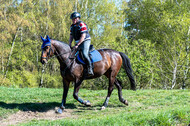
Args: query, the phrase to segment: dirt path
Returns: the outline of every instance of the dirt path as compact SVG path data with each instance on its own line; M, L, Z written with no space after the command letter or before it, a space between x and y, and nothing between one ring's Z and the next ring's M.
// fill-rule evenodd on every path
M76 117L72 115L72 111L71 109L67 109L62 113L64 114L57 114L56 115L55 110L50 110L46 112L40 112L24 111L19 111L16 113L11 115L7 118L2 120L0 120L0 124L1 126L14 125L21 123L27 122L33 120L33 119L40 120L40 119L53 120L61 119L69 117Z

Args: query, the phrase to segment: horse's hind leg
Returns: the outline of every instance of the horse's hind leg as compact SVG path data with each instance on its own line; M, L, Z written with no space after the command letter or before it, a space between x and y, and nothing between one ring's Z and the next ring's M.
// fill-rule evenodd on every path
M123 104L128 105L127 99L126 101L122 96L122 91L121 82L117 79L116 78L114 84L115 84L118 90L118 94L120 102L125 103Z

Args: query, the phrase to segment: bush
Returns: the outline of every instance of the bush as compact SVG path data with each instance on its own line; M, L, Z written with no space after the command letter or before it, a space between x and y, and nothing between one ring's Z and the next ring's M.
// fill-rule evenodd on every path
M41 86L41 87L52 88L59 88L63 87L62 77L60 75L56 75L44 74L43 77L43 82ZM42 80L41 76L38 76L38 82L40 85L41 82L41 78Z
M6 78L4 78L4 75L0 74L0 86L10 86L11 84L10 80Z
M14 70L14 71L8 72L7 76L7 80L9 80L11 84L10 85L14 87L23 87L21 88L26 87L36 87L38 86L37 79L37 75L39 75L28 71L22 70L24 71ZM5 86L7 86L6 84Z

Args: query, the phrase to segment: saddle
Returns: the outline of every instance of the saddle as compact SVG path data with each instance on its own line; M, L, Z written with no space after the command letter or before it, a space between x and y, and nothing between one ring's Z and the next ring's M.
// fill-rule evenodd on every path
M100 53L96 50L95 49L92 44L91 46L90 44L89 51L89 55L92 65L94 63L102 60L102 57ZM80 63L84 65L86 64L85 59L81 51L79 50L80 51L76 51L78 52L74 55L78 58L76 58L79 64Z

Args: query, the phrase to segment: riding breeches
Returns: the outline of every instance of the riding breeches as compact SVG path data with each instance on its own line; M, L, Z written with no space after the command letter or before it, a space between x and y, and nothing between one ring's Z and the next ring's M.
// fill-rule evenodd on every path
M89 56L89 49L91 42L90 38L89 40L86 40L82 42L79 46L79 48L81 51L83 55L86 60L87 65L90 67L91 67L91 62Z

